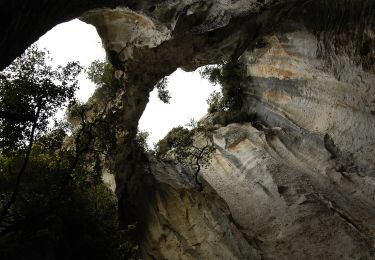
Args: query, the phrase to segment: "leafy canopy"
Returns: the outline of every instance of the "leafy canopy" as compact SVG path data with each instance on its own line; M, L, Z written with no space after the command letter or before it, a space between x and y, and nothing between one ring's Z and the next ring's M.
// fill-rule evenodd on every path
M67 176L75 154L55 149L62 146L66 134L62 131L55 131L41 138L34 144L26 174L20 188L20 195L12 207L6 222L0 224L0 259L114 259L130 259L137 254L137 246L129 237L129 231L120 229L117 217L117 201L113 194L95 175L94 162L81 159L70 176ZM13 156L0 156L0 205L2 205L6 196L12 192L16 171L23 159L22 153L13 153ZM67 177L71 178L69 185L64 184Z
M210 96L207 102L209 105L208 113L220 112L224 112L230 110L240 110L242 106L243 89L241 85L244 75L243 66L239 63L233 63L230 62L218 65L207 66L200 70L201 77L208 79L212 84L221 84L221 93L214 91Z
M155 154L157 159L164 161L176 162L194 169L194 175L195 181L200 191L203 191L203 184L199 180L199 175L201 168L208 167L212 154L215 149L212 143L210 129L200 122L191 121L190 125L191 130L181 126L173 128L163 139L158 142L155 148Z
M113 74L114 70L112 66L107 62L106 61L94 60L86 70L86 73L89 80L90 80L98 87L102 86L106 84L108 85L112 83Z
M0 146L3 152L10 152L25 146L28 138L31 134L32 126L35 122L37 124L35 136L40 136L47 131L49 120L57 111L64 107L73 100L75 91L78 86L78 76L82 68L77 62L70 62L65 67L60 66L54 69L46 63L51 60L46 50L39 50L37 46L33 45L20 57L15 60L11 65L4 70L0 72Z
M157 143L155 151L157 158L165 159L169 158L167 152L173 150L174 154L176 157L177 161L181 162L188 157L189 153L189 147L191 147L193 143L194 132L186 128L181 126L173 128L170 132L169 130L168 134L164 138Z
M55 69L47 65L49 59L46 51L39 50L33 45L26 53L16 60L5 70L0 73L0 140L1 144L0 161L0 259L135 259L137 254L137 246L131 238L128 230L120 228L117 216L117 202L112 192L101 181L103 151L108 150L107 145L96 140L109 140L103 137L104 133L108 134L109 125L104 116L105 109L92 109L92 105L86 105L75 102L74 93L78 85L77 77L81 69L78 63L70 63L66 66ZM77 126L68 138L65 127L51 131L48 127L51 117L60 109L70 104L70 116L77 119ZM106 68L97 63L92 71L91 78L97 80L97 85L111 84L105 75Z

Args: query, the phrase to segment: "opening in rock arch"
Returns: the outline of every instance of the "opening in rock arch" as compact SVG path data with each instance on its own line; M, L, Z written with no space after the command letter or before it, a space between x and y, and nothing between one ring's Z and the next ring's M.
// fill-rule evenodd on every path
M168 89L171 95L170 104L164 104L157 96L157 91L156 89L151 93L149 102L140 120L139 127L141 130L149 132L148 144L152 147L154 143L161 139L174 127L187 125L191 118L198 120L206 114L208 106L206 101L210 93L219 88L219 86L214 86L205 79L202 78L198 71L192 72L185 72L179 69L168 77Z
M53 66L63 65L71 61L79 61L82 66L87 67L91 64L91 62L98 59L103 61L105 58L105 52L102 46L100 37L98 35L94 26L85 23L77 19L56 26L46 34L39 39L38 44L41 48L45 48L49 51L51 56L53 59ZM85 102L93 94L95 87L91 81L87 79L86 73L81 73L79 80L80 80L80 88L76 94L79 99Z
M149 102L139 124L139 128L143 131L149 132L148 144L151 148L158 140L162 138L174 127L187 124L191 118L198 120L206 114L208 106L206 100L211 92L218 89L218 86L214 86L205 79L201 77L198 71L192 72L187 72L179 69L168 77L168 89L171 95L171 99L169 104L165 104L158 98L156 89L151 93ZM55 27L39 39L38 43L41 48L46 48L50 53L53 60L53 66L62 65L72 61L79 61L84 67L88 67L93 60L105 60L105 52L101 44L101 40L94 27L77 19L61 24ZM95 85L88 79L86 73L81 73L80 78L80 88L76 94L77 98L84 102L92 95L95 89Z

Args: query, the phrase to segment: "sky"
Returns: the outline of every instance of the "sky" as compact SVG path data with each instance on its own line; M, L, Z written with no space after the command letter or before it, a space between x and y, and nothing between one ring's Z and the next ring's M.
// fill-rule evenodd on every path
M218 89L218 86L211 85L206 79L202 79L198 72L185 72L179 69L168 77L168 89L172 97L169 104L165 104L158 99L156 91L151 92L150 100L143 115L140 120L139 125L139 129L150 133L148 141L149 146L153 147L153 144L164 137L172 128L180 125L183 126L189 122L191 118L198 120L206 114L208 106L206 100L211 92ZM79 61L83 66L87 66L96 59L105 60L105 53L102 47L101 41L94 27L76 19L56 26L38 40L39 47L48 49L53 60L53 65L64 65L71 61ZM96 87L82 73L80 76L80 88L75 95L81 100L86 102L93 93Z

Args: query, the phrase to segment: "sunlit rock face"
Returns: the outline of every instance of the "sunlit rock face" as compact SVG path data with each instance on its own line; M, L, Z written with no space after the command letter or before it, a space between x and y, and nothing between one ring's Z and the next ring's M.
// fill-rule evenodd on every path
M148 93L159 79L180 67L192 70L202 65L237 59L245 66L246 76L243 81L243 110L257 115L258 123L233 124L217 129L212 136L216 147L209 167L203 171L204 191L198 192L190 170L162 163L138 154L132 143L133 134L119 139L115 155L110 158L112 172L116 175L117 193L123 220L137 219L140 227L140 239L144 259L375 259L375 149L374 6L372 1L162 1L139 12L124 8L95 10L84 15L82 19L97 26L110 60L121 73L125 86L119 93L124 96L117 123L128 129L135 128L148 99Z

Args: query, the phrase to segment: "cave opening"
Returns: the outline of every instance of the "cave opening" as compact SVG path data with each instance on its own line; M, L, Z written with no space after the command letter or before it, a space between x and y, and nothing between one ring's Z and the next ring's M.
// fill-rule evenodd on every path
M199 73L199 69L193 72L186 72L180 69L178 69L168 77L168 91L170 92L171 98L169 104L164 103L157 97L157 89L154 89L150 94L150 99L139 123L139 129L150 133L148 140L148 145L152 148L154 144L164 137L173 127L184 126L189 123L191 119L197 121L203 117L207 112L208 107L207 100L210 94L214 91L219 89L219 86L211 84L207 79L202 78Z

